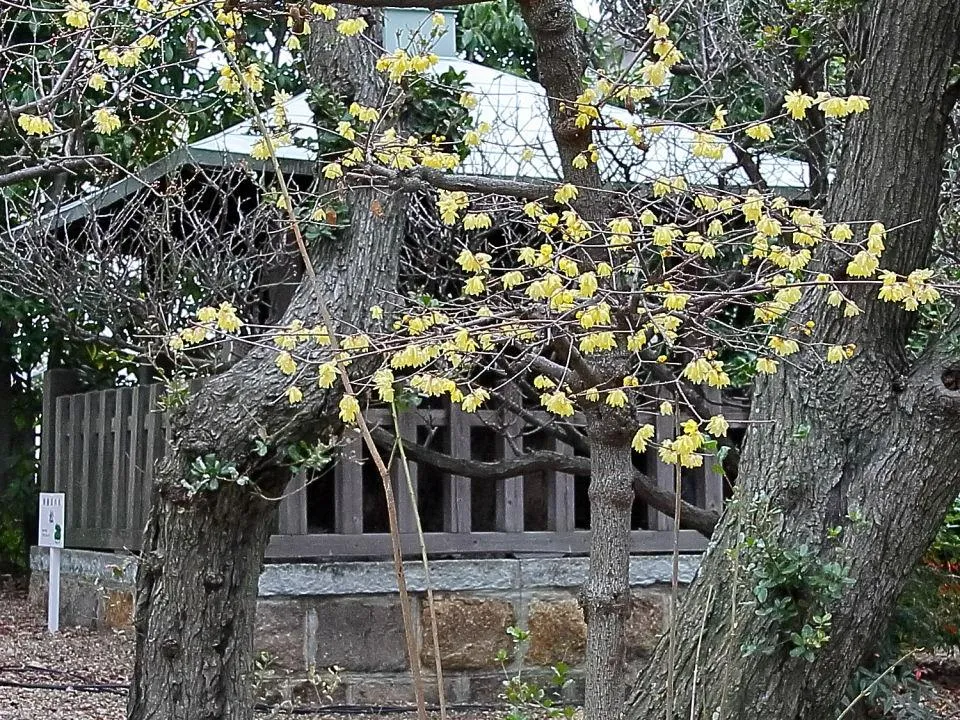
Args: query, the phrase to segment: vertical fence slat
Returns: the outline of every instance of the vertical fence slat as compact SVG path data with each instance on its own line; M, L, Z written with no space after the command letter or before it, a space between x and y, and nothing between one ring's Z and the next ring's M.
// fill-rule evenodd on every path
M69 474L70 461L69 448L70 422L70 396L61 396L56 399L55 408L54 441L55 449L52 458L56 461L53 469L52 488L53 492L65 492Z
M557 532L568 532L575 530L575 478L573 474L557 472L548 473L547 494L548 529ZM565 443L553 442L553 449L566 455L574 455L574 448Z
M444 511L443 525L446 532L469 533L471 529L472 500L470 479L462 476L450 475L447 479L444 494L443 512ZM471 458L471 436L469 419L457 403L449 403L448 408L448 452L455 458Z
M114 513L114 529L130 532L132 526L131 519L128 513L128 485L127 478L130 467L129 434L128 429L131 404L131 390L126 388L116 390L115 401L115 410L113 422L113 457L111 482Z
M524 532L524 479L522 475L517 477L501 479L496 482L495 527L499 532ZM506 460L516 457L518 450L522 452L522 420L512 413L506 415L502 434L497 434L497 445L498 457Z
M44 373L43 384L41 427L40 475L40 491L55 491L55 481L58 441L61 436L58 411L58 399L78 389L79 378L76 371L63 369L50 369Z
M101 397L98 427L97 466L93 475L95 483L94 499L98 521L97 527L103 529L115 529L112 489L113 466L113 419L115 415L116 390L111 389L103 392Z
M334 469L335 501L335 532L343 534L358 534L363 532L363 469L359 461L362 457L362 441L359 435L351 433L347 440L340 460Z
M145 523L146 513L144 488L146 475L145 470L147 459L147 436L146 427L149 408L149 392L138 386L132 388L129 429L130 435L130 469L128 475L128 484L127 509L131 524L130 529L133 539L139 538Z
M82 510L82 482L84 461L85 441L83 430L84 410L84 395L75 395L70 397L70 401L69 475L67 479L65 505L65 533L82 528L81 514Z
M93 485L96 481L96 469L99 423L99 409L102 398L100 393L91 392L82 394L83 402L82 433L82 463L80 481L80 514L79 527L86 530L96 527L98 510L94 505L93 497L95 492Z
M417 463L409 462L410 479L415 496L411 498L402 459L398 451L391 466L391 476L396 502L399 531L403 533L415 533L417 529L414 505L418 488L418 482ZM415 444L417 440L417 415L413 412L398 413L397 421L400 429L401 441L408 444Z
M278 510L278 534L289 535L307 534L306 490L305 486L307 479L307 474L305 470L301 470L292 477L285 491L284 497L280 500Z

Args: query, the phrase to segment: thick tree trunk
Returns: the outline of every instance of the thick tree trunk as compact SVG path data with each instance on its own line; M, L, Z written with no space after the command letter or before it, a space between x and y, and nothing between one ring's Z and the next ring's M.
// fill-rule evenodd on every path
M288 443L318 438L336 428L336 394L317 390L315 382L303 382L304 402L291 408L283 393L290 380L275 368L273 350L257 347L225 375L209 379L189 407L172 419L173 448L159 468L138 576L135 622L137 642L134 678L128 709L130 720L189 720L252 717L251 648L258 576L275 514L273 505L248 488L225 482L217 492L201 492L189 499L181 483L193 458L212 453L221 461L232 461L255 482L264 495L276 497L288 481L290 473L275 464ZM350 228L341 242L328 241L315 257L320 289L335 317L361 328L380 291L395 283L399 243L402 238L402 197L381 204L383 212L375 215L369 206L378 197L372 190L354 190ZM303 319L308 326L318 321L314 291L305 279L284 320ZM255 439L265 436L272 451L264 462L253 453Z
M625 650L624 639L625 622L630 612L629 560L631 513L634 497L632 452L629 435L614 432L599 418L594 418L589 429L591 444L591 479L589 488L591 529L590 562L588 576L581 593L580 603L587 623L586 675L589 680L585 689L585 717L595 720L616 720L621 713L624 693Z
M806 306L825 342L857 342L859 352L848 365L826 366L811 354L758 388L753 417L770 421L751 427L740 467L741 503L727 510L679 615L675 708L665 708L667 641L663 641L628 699L625 718L829 719L854 667L883 628L904 578L931 539L949 503L960 493L960 404L950 351L934 347L911 368L902 351L914 317L898 307L877 301L875 289L847 289L865 311L858 319L842 322L819 301ZM848 125L840 176L829 207L834 219L878 221L899 229L890 235L881 266L903 273L927 263L936 222L946 115L942 100L948 71L958 51L960 5L952 0L879 0L866 6L860 19L859 91L873 98L871 111ZM831 613L828 642L814 652L814 661L790 656L791 634L816 623L817 599L827 597L810 582L833 561L850 579L822 609ZM763 563L783 551L798 551L805 545L814 553L813 567L793 585L774 587L762 602L754 592L761 580L750 562ZM798 611L793 619L776 612L761 616L778 599ZM756 537L764 537L765 547L748 546ZM749 646L769 649L747 656Z
M292 381L275 367L275 350L258 345L225 374L208 379L191 403L171 419L172 448L157 472L152 509L144 538L137 585L135 670L127 711L131 720L242 720L252 717L252 643L259 573L275 515L273 504L249 488L225 482L217 492L201 492L190 498L181 484L193 459L213 453L220 462L232 461L267 496L277 497L290 477L281 462L288 444L336 433L338 392L320 390L309 374L299 383L304 398L297 406L289 405L283 392ZM369 308L395 287L400 246L404 231L405 203L402 194L389 197L370 188L353 188L344 197L350 208L349 225L338 240L325 240L310 252L317 275L315 284L308 276L302 281L280 325L301 319L306 327L321 323L320 297L348 334L369 322ZM312 81L326 84L347 99L373 106L380 100L373 47L362 37L343 38L322 24L311 38L310 68ZM252 451L258 438L270 447L265 459ZM369 14L370 33L380 33L379 14ZM342 8L341 17L357 11Z

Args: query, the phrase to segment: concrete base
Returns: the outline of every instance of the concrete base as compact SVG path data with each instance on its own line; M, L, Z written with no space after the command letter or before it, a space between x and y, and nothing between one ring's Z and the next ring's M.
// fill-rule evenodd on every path
M266 565L260 579L255 647L259 654L258 693L266 700L317 703L331 699L352 704L406 704L413 700L395 580L391 562L320 562ZM511 559L443 560L430 564L435 601L435 616L447 699L451 702L497 702L505 672L516 671L522 661L525 676L550 676L550 666L562 661L572 668L573 683L565 691L566 700L576 703L582 696L581 670L587 633L575 597L587 574L587 558L525 558ZM106 552L64 550L61 571L61 617L64 624L117 627L130 625L137 560L133 557ZM628 662L642 665L668 621L672 558L661 556L632 557L630 573L634 599L627 631ZM413 597L415 626L425 673L434 669L433 631L422 567L411 561L406 565L407 583ZM32 548L30 600L43 608L46 601L47 552ZM518 652L506 631L510 625L530 629L531 639ZM700 561L697 556L681 556L680 581L689 584ZM436 701L436 682L428 682L427 698ZM495 657L502 649L509 658L504 668ZM339 668L333 675L325 669Z

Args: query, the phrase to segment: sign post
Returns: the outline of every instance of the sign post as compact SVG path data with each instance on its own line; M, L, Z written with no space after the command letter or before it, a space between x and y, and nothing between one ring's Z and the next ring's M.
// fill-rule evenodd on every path
M64 546L64 515L65 497L64 493L40 493L38 546L50 548L48 587L48 629L52 634L59 631L59 606L61 550Z

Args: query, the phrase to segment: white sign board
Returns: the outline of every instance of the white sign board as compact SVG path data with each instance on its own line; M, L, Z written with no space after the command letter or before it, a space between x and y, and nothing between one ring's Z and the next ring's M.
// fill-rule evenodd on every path
M40 547L64 548L64 515L65 497L64 493L40 493L39 524L39 539L38 543Z
M50 548L48 586L48 630L55 634L59 628L59 602L61 550L64 546L64 517L65 497L64 493L40 493L38 546Z

